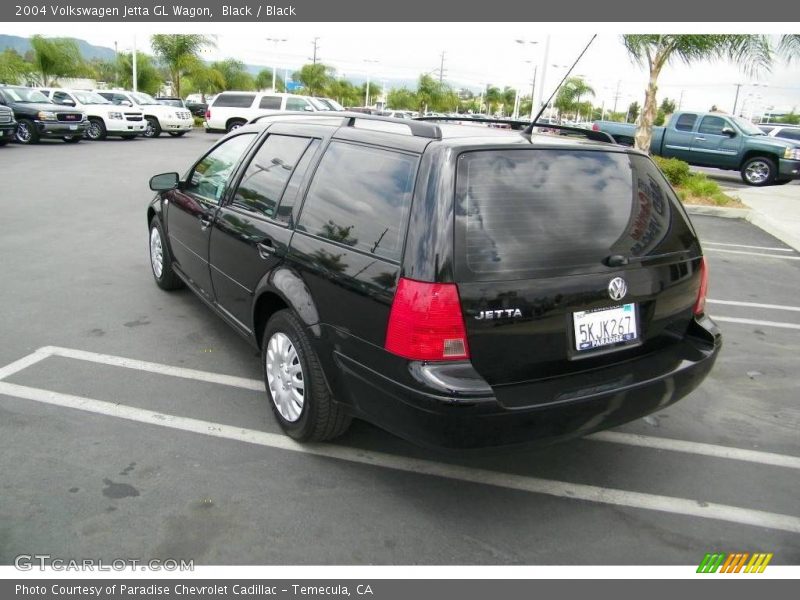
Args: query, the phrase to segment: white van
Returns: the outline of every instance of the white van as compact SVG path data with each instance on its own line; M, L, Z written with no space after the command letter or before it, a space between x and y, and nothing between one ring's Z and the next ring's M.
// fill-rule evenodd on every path
M93 90L116 105L129 106L141 110L144 114L146 127L143 136L152 138L157 137L164 131L172 136L180 137L192 129L194 121L190 111L186 109L169 106L162 104L146 93L121 90Z
M84 136L92 140L101 140L109 136L120 136L125 139L131 139L144 133L146 126L143 112L137 109L117 106L98 94L89 91L58 88L40 88L41 92L47 96L53 103L79 109L85 113L89 121L89 125Z
M219 94L208 107L206 114L206 132L223 131L227 132L242 126L257 116L285 111L300 111L315 112L323 109L315 103L311 97L283 93L265 92L228 91Z

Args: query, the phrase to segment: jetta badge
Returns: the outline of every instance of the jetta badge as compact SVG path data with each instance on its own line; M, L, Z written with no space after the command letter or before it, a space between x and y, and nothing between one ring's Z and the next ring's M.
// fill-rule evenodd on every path
M616 277L609 282L608 288L608 292L611 299L616 301L621 300L624 298L627 292L627 285L624 279L620 277Z

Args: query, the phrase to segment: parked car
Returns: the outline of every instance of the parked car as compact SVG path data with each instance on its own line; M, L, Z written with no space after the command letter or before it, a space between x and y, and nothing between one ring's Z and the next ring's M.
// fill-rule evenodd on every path
M696 388L711 370L721 345L720 332L705 311L708 269L695 231L675 192L647 155L619 145L545 135L345 113L272 117L234 130L205 152L184 174L166 173L151 178L150 186L157 194L147 208L151 268L156 284L167 291L186 285L260 352L267 394L277 421L288 435L302 441L331 439L345 431L352 417L364 419L403 437L425 444L454 447L491 446L584 435L663 409Z
M180 108L186 108L184 100L178 97L168 96L156 96L155 99L160 103L169 106Z
M765 126L759 125L759 128L768 136L792 141L800 144L800 126L780 125L769 125Z
M198 101L191 101L187 99L184 103L186 108L196 117L205 118L205 114L208 108L208 104L206 102Z
M692 111L681 111L674 113L665 127L653 127L650 152L667 158L674 157L694 165L739 171L742 179L747 185L762 186L785 183L800 178L800 143L768 136L755 125L742 118L723 114ZM595 120L593 129L610 134L618 143L632 145L637 125Z
M79 110L54 104L43 94L37 90L26 87L0 84L0 104L7 106L12 110L17 123L15 138L17 142L24 144L36 144L43 138L60 138L69 143L76 143L80 141L89 124L84 113Z
M4 146L14 139L16 131L17 124L12 110L6 106L0 105L0 146Z
M184 135L192 129L194 122L191 114L187 109L163 105L149 94L120 90L93 90L116 105L132 107L143 112L146 121L143 136L150 138L160 137L160 133L165 132L174 137L179 137Z
M60 88L43 88L39 90L47 96L50 101L61 106L67 106L79 109L87 115L89 123L85 133L86 138L93 140L102 140L109 136L119 136L125 139L132 139L145 132L145 122L143 113L130 107L123 110L98 94L88 91L64 89Z
M317 106L318 110L337 111L346 111L345 107L340 104L336 101L330 98L316 97L311 97L311 101Z
M206 132L229 132L246 124L254 118L279 112L292 111L316 112L323 110L314 104L311 97L283 93L227 91L219 94L209 106L206 116Z

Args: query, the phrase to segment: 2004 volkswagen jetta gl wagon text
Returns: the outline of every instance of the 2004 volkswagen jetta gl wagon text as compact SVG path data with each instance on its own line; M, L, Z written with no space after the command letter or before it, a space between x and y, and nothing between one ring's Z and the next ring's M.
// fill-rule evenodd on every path
M157 284L166 291L187 285L222 318L260 350L267 395L283 431L299 441L327 440L342 434L356 417L420 444L457 448L492 446L575 437L630 421L673 403L696 388L711 370L722 343L719 330L705 312L707 268L695 230L665 178L646 155L622 146L573 137L340 113L323 116L295 115L261 119L222 138L181 177L176 173L157 174L149 184L157 194L147 209L152 270Z

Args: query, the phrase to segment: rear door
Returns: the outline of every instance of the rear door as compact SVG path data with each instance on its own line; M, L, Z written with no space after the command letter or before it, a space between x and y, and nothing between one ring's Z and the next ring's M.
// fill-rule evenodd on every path
M208 263L210 228L229 179L236 168L239 160L254 139L256 134L251 132L229 137L216 146L194 165L184 182L176 189L166 193L165 197L168 202L166 214L167 232L173 257L182 273L210 300L214 297Z
M699 285L699 246L690 223L662 175L647 157L618 151L529 148L465 152L458 157L456 192L456 275L468 337L471 359L476 369L492 386L551 378L605 365L616 364L677 342L688 329Z
M320 140L305 136L270 134L252 157L229 202L219 210L211 233L210 250L211 278L219 307L247 331L252 331L252 302L255 289L263 277L280 263L287 251L294 227L292 214L303 179L320 145Z
M691 162L692 152L698 115L693 113L682 113L675 118L664 131L664 138L662 155L665 157L672 157Z

